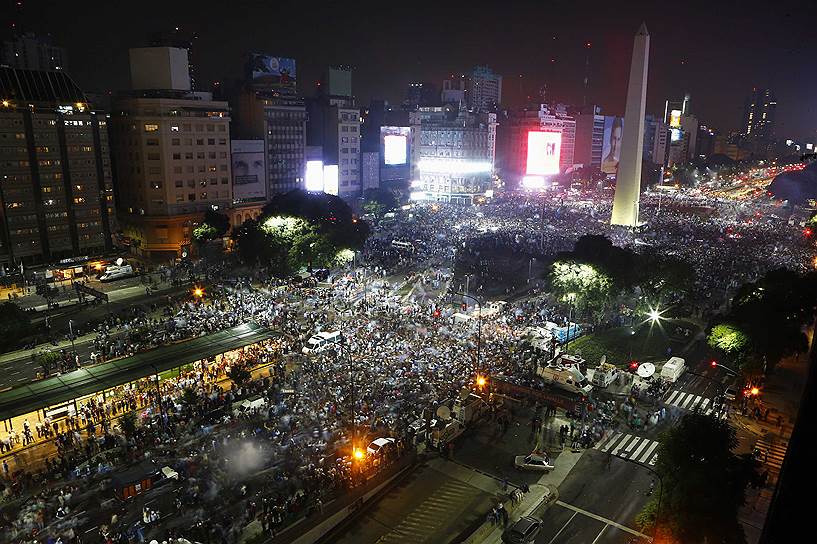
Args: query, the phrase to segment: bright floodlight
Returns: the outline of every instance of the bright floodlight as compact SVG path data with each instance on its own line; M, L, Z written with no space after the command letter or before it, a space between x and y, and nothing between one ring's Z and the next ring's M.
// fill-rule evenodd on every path
M654 323L658 322L662 317L662 312L656 309L651 308L649 312L648 311L648 316L651 322Z

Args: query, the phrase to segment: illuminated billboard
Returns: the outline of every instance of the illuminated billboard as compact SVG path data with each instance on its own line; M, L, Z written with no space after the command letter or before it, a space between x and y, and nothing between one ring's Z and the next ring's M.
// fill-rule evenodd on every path
M307 191L314 192L321 192L324 190L323 169L323 161L319 160L310 160L306 162L305 175L305 187Z
M231 140L231 149L233 184L233 198L237 201L262 200L266 198L264 140Z
M402 165L406 163L407 159L407 141L404 136L396 135L386 135L384 138L384 160L386 165Z
M623 131L623 119L619 117L605 116L602 153L601 171L606 174L616 174L618 169L621 149L621 142Z
M548 132L530 131L528 134L528 144L526 170L526 174L534 176L554 175L559 174L559 168L561 145L561 132Z
M392 166L407 165L409 152L408 147L409 143L410 127L388 126L383 126L381 129L381 150L383 158L383 165Z
M681 140L683 136L682 130L679 128L673 128L671 129L670 130L671 138L671 142L675 142Z
M253 83L274 89L294 92L296 88L296 64L295 60L291 58L270 56L262 53L251 53L249 61L249 74Z
M323 190L325 193L337 196L339 192L339 181L338 183L339 174L337 165L323 165Z
M669 118L669 126L673 128L677 128L681 126L681 110L671 110Z

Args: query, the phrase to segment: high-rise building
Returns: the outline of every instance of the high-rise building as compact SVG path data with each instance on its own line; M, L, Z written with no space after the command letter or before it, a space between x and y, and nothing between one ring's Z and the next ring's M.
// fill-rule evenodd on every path
M464 74L456 77L452 74L451 78L444 80L441 95L441 100L443 104L452 104L459 108L466 106L466 98L467 80Z
M420 106L432 106L439 105L440 101L440 95L437 90L436 86L428 82L411 82L407 87L405 105L410 109L415 109Z
M131 88L141 90L168 90L191 91L191 81L188 70L189 62L187 49L172 47L141 47L129 49L130 65Z
M197 38L196 34L187 33L176 26L173 30L156 32L150 35L149 46L154 47L168 47L187 50L187 62L188 74L190 82L190 90L196 90L196 77L197 73L194 60L196 48L194 47L194 43Z
M497 162L506 182L513 186L529 173L528 168L530 137L530 132L546 132L558 134L559 145L557 169L562 173L575 164L574 156L576 141L576 121L561 104L553 107L541 103L537 109L529 108L509 111L499 124L497 139Z
M483 112L496 111L501 103L502 99L502 76L493 72L488 66L476 66L470 73L466 79L466 102L468 109L479 112Z
M576 116L576 132L574 158L574 162L589 168L600 169L601 167L605 122L605 116L601 114L601 108L597 106L590 106L583 111L586 111Z
M3 42L2 49L0 49L0 64L14 68L38 71L53 71L66 70L68 65L67 53L65 49L54 45L50 37L37 36L31 33L27 33Z
M360 152L361 142L361 113L352 94L352 73L350 69L329 67L317 96L307 100L308 121L307 126L307 146L321 147L324 166L337 166L338 175L337 188L334 187L334 179L330 187L324 189L345 199L354 199L361 196Z
M481 195L491 188L496 145L496 114L474 112L457 108L453 104L440 107L422 107L410 114L411 132L411 184L412 198L416 200L430 200L469 204L473 202L474 197Z
M672 166L676 164L688 162L694 158L698 128L698 120L692 113L690 94L687 93L682 100L666 100L663 122L668 125L670 133L669 146L667 152L667 165Z
M775 135L775 123L777 102L773 93L769 88L763 89L753 88L752 92L749 96L746 101L744 113L742 121L742 131L748 137L755 140L762 141L773 139Z
M714 152L715 141L717 134L715 130L704 125L699 125L696 142L695 157L710 157Z
M112 137L117 175L119 217L126 237L130 238L133 250L147 258L168 259L189 254L193 229L208 208L226 211L232 203L230 112L227 102L213 100L211 93L189 92L189 78L185 77L187 60L185 56L162 52L175 48L157 47L131 54L131 71L135 88L114 98L112 114ZM161 89L155 87L164 83L181 88ZM157 57L168 61L153 62Z
M643 145L643 159L657 165L662 166L666 164L667 151L667 147L669 139L669 127L660 119L650 114L645 116L645 125Z
M48 72L0 67L0 175L0 263L11 265L45 263L68 257L98 254L111 247L114 217L114 199L108 138L108 116L92 110L81 90L63 71Z

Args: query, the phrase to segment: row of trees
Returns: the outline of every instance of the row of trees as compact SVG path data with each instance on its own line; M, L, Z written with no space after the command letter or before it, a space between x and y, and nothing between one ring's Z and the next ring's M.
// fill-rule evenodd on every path
M715 317L708 335L708 344L718 351L724 361L739 369L749 378L758 377L774 367L782 358L807 349L808 343L803 329L813 321L817 304L817 273L801 275L785 269L780 269L769 272L757 282L749 283L741 287L733 299L728 313Z
M615 246L606 237L598 235L585 235L578 240L572 252L561 254L550 269L549 280L551 291L563 300L572 302L580 315L588 315L597 323L601 322L618 296L627 293L638 293L642 304L647 305L664 306L680 301L694 287L695 273L689 263L674 257L663 255L649 247L641 254ZM642 312L649 308L635 308Z
M334 195L309 193L299 189L276 197L265 206L257 220L249 219L233 232L232 237L236 242L239 256L245 263L269 266L273 274L283 277L305 267L309 269L330 267L351 259L355 251L361 248L370 232L368 224L353 215L348 205L341 199Z

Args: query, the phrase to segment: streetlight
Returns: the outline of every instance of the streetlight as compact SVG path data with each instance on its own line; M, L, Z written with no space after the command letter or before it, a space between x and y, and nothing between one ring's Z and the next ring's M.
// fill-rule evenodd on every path
M455 292L451 292L451 294L468 298L472 300L477 304L479 313L478 318L478 326L477 349L477 373L481 372L481 332L482 316L481 303L479 299L471 295L464 293Z
M73 355L76 356L76 353L74 339L73 324L73 320L69 320L69 337L71 342Z
M197 286L193 289L192 293L194 297L198 299L202 299L204 295L204 289L201 287Z
M663 319L662 315L663 311L662 311L657 308L650 308L649 313L648 311L647 315L650 321L653 325L657 323L662 319Z
M656 540L658 524L660 517L663 489L663 480L660 474L651 467L636 462L631 459L622 457L616 455L618 458L636 465L636 466L647 469L649 471L659 479L659 489L658 502L656 512L655 522L653 528L653 542ZM607 455L614 455L612 452ZM619 448L618 452L621 452Z

